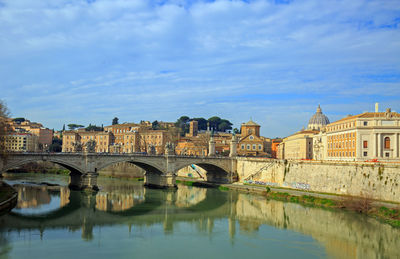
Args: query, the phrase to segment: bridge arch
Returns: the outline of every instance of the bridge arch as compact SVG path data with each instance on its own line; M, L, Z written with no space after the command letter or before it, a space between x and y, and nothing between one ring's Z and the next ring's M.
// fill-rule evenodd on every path
M146 172L160 174L164 174L165 169L153 162L142 158L132 157L127 157L129 158L124 158L112 159L106 162L100 164L98 163L97 171L105 168L114 164L125 162L133 164L146 171Z
M222 165L214 162L215 161L198 161L194 160L190 161L191 160L183 162L177 163L176 172L176 173L180 170L188 166L190 166L194 165L199 167L205 170L206 172L205 179L203 178L204 176L202 178L208 182L221 183L228 183L232 182L234 177L232 173L229 169ZM198 171L193 167L192 166L193 170ZM199 175L201 175L199 171Z
M32 158L27 158L16 161L14 161L10 163L8 163L4 166L3 171L5 172L9 170L17 168L29 163L32 163L42 161L49 162L60 165L67 169L73 174L83 174L84 172L81 168L76 165L75 164L60 160L52 158L47 158L45 159L41 157L30 157Z

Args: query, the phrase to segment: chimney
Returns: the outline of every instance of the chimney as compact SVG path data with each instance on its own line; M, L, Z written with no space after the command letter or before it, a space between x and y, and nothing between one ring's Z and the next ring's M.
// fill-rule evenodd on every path
M375 104L375 111L376 113L379 112L379 104L377 101Z

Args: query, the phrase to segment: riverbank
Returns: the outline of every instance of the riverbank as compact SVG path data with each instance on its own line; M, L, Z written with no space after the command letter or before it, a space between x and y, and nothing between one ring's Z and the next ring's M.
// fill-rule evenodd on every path
M286 188L276 188L246 184L215 184L198 181L188 178L179 177L176 183L185 185L203 187L211 187L218 188L221 190L230 190L262 195L270 199L300 204L306 206L317 207L331 209L345 210L354 212L364 214L386 223L396 228L400 228L400 204L391 203L377 200L373 200L367 197L356 197L313 192L302 191Z
M0 182L0 215L8 212L14 208L16 206L18 198L18 194L14 188L13 188L9 185L3 182Z

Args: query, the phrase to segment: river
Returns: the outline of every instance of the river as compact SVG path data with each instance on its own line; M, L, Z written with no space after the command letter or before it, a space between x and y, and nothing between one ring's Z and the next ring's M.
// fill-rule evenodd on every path
M208 188L202 188L180 185L176 191L155 190L143 187L143 182L98 177L100 192L93 194L71 191L67 187L69 177L58 175L24 174L8 175L4 180L16 188L19 195L17 207L7 214L0 217L0 258L192 258L388 258L400 258L400 230L365 216L347 212L305 207L298 204L269 200L262 196Z

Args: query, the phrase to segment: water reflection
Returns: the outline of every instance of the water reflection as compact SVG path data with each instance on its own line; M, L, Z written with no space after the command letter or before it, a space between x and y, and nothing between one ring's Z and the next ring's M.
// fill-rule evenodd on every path
M94 229L102 226L127 225L129 233L133 229L145 229L161 225L165 234L172 235L176 232L181 234L180 224L184 223L193 226L193 232L198 234L198 239L205 234L211 238L220 236L221 228L233 247L243 247L243 238L247 237L287 249L295 249L299 254L323 256L316 252L318 246L311 240L316 240L330 257L339 258L399 258L400 230L381 223L373 219L354 214L315 208L303 207L297 204L269 200L261 196L185 186L181 186L175 191L167 191L147 189L140 183L126 181L101 179L99 183L101 190L96 195L70 191L66 187L18 185L19 199L18 208L0 218L0 241L1 253L9 253L13 240L18 238L10 233L39 229L42 236L52 229L67 229L72 232L81 231L81 240L90 241L100 236ZM285 231L293 231L313 238L310 240L291 243L285 239L277 245L275 240L262 240L263 235L271 235L273 229ZM21 209L37 208L40 213L31 214ZM44 209L44 205L52 204L57 201L57 206ZM273 232L278 236L280 232ZM221 226L221 220L225 223Z

